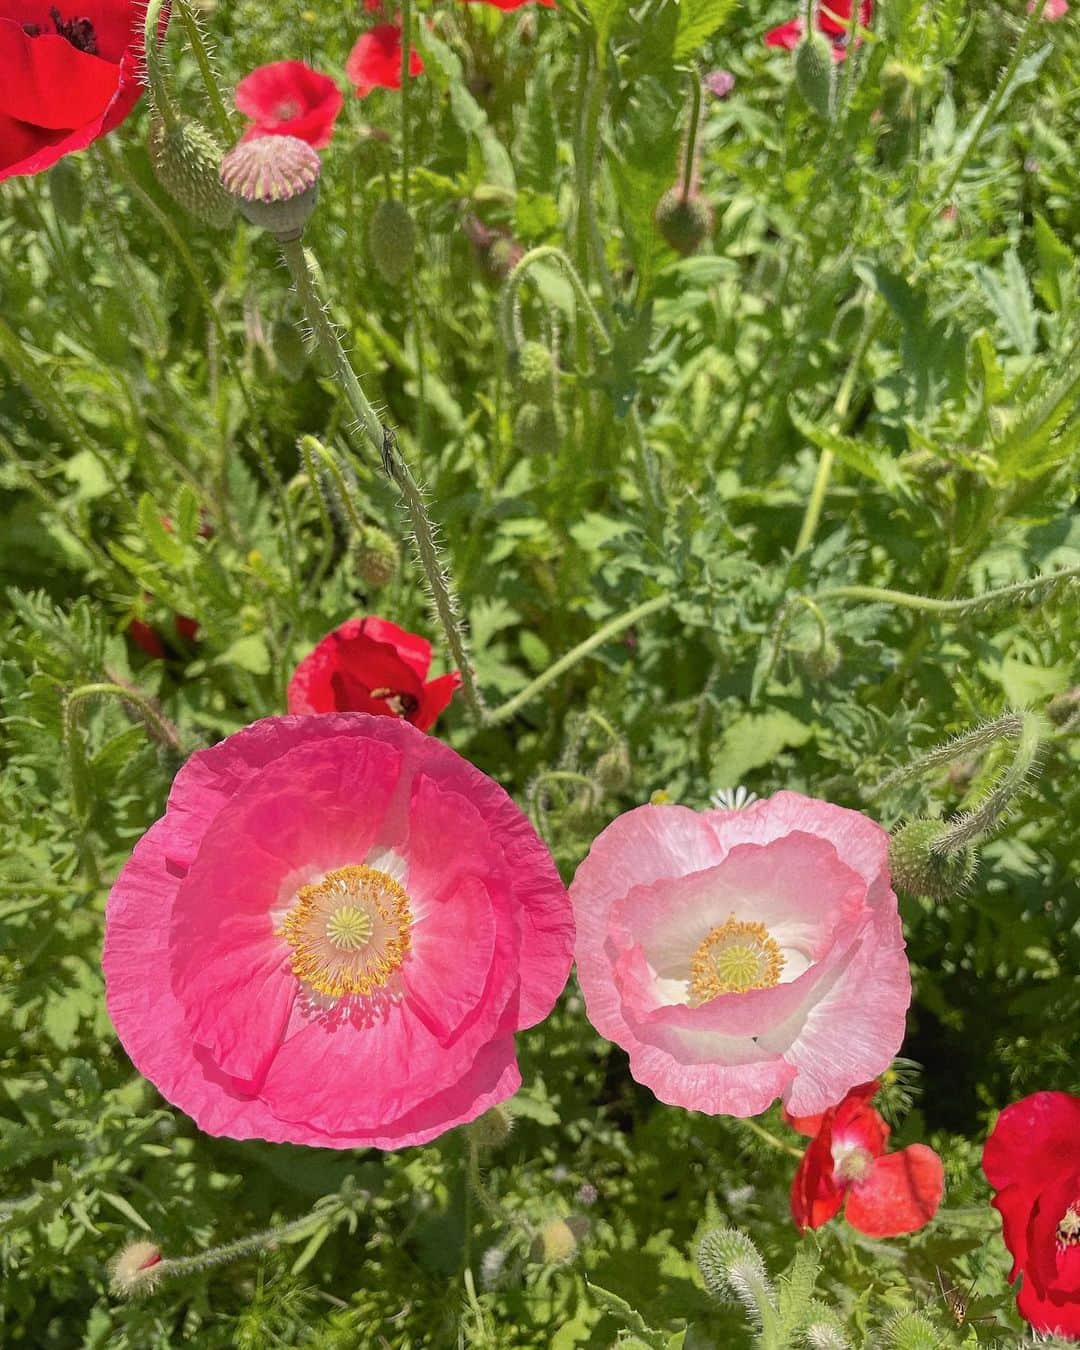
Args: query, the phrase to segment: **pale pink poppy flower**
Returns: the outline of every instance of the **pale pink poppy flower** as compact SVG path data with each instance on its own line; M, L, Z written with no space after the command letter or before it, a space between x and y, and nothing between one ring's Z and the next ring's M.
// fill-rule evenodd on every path
M1067 0L1047 0L1042 15L1043 19L1049 21L1057 21L1061 19L1068 13L1069 7ZM1037 0L1029 0L1027 11L1030 15L1037 7Z
M513 1034L547 1015L565 983L571 958L574 925L567 895L547 849L504 790L450 748L398 719L348 713L264 719L191 758L176 778L165 814L140 840L112 890L107 906L104 963L108 1009L120 1038L136 1067L207 1133L329 1147L395 1147L424 1142L509 1097L520 1084Z
M816 1115L837 1103L851 1087L873 1078L887 1067L901 1045L911 986L897 904L887 869L888 833L862 814L787 791L741 809L698 812L675 805L645 805L620 816L596 838L570 889L577 927L576 961L589 1018L600 1033L628 1051L632 1075L664 1102L713 1114L756 1115L781 1097L791 1115Z

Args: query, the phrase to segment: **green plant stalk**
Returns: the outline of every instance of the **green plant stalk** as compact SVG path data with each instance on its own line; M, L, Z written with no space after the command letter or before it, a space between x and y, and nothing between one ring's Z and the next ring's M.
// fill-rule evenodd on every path
M520 709L574 666L606 642L637 622L671 604L672 596L665 594L653 598L610 620L557 661L522 690L500 706L488 712L485 720L489 724L498 724L514 716Z
M410 104L411 78L410 73L412 42L412 0L401 0L400 10L401 40L400 86L401 148L401 198L403 206L408 210L410 203L411 143Z
M301 440L302 453L313 468L316 455L333 479L337 488L339 499L348 518L349 524L358 541L364 527L364 523L356 509L350 488L344 476L338 459L330 450L314 437L305 435ZM313 480L313 485L318 489L317 481ZM325 513L325 505L322 508Z
M900 767L866 790L864 795L870 799L900 783L949 764L963 756L982 751L1003 740L1015 740L1021 736L1023 728L1023 714L1010 711L918 756L907 764Z
M992 833L1016 796L1023 788L1036 766L1042 734L1042 721L1036 713L1028 711L1021 714L1022 724L1013 759L998 783L975 808L956 817L947 830L931 847L931 853L945 855L960 850Z
M244 1257L278 1243L297 1238L327 1223L326 1219L319 1214L311 1213L290 1222L267 1229L188 1257L163 1259L151 1268L156 1278L174 1278L199 1273Z
M148 0L144 21L144 56L147 85L153 110L170 131L178 125L178 119L165 83L161 57L159 36L161 12L164 0Z
M553 245L540 245L525 253L512 270L504 284L500 313L503 338L507 348L514 349L524 341L524 334L519 332L516 314L516 297L529 269L538 262L549 259L562 267L597 340L600 351L606 353L612 351L612 343L606 327L587 290L581 276L565 252Z
M798 1148L783 1141L762 1126L755 1120L751 1118L743 1118L738 1121L739 1125L748 1129L764 1142L776 1150L801 1160L804 1152Z
M819 524L835 459L834 452L824 448L820 455L814 482L794 549L796 556L810 547ZM833 409L834 419L842 423L847 416L859 369L874 335L884 316L883 310L876 313L871 307L867 312L855 347L837 393Z
M682 180L682 197L685 202L692 190L697 153L697 141L702 104L702 90L700 76L695 68L688 73L691 93L691 110L685 144ZM811 6L814 0L809 0Z
M1043 589L1051 590L1080 578L1080 567L1064 569L983 593L979 596L949 600L923 596L885 588L857 585L835 587L816 593L815 598L820 604L832 600L851 600L863 602L891 604L918 611L947 615L960 615L1016 600L1022 602Z
M178 753L183 753L183 747L177 728L156 709L150 700L138 690L117 683L107 682L97 682L78 687L67 696L65 709L70 710L85 700L98 697L115 697L137 709L145 725L157 733L161 741Z
M283 242L279 247L291 274L306 322L361 430L378 454L385 473L397 485L408 509L417 549L434 605L452 655L461 675L464 694L470 710L478 722L484 719L484 708L457 614L455 602L435 544L434 530L420 491L398 448L393 432L384 426L367 398L320 297L314 275L301 240Z
M983 107L975 126L961 155L937 197L927 212L927 216L934 216L949 199L987 128L992 122L1024 56L1029 41L1041 21L1047 0L1036 0L1027 16L1010 59L990 98Z
M208 48L198 19L191 8L189 0L174 0L180 19L183 24L189 45L196 60L209 101L213 121L227 148L231 145L234 135L232 123L213 68Z

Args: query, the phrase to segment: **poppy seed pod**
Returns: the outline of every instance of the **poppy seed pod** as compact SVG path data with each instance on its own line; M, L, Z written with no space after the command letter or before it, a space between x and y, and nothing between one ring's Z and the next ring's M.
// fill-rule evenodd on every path
M241 142L226 153L221 163L220 178L224 188L235 197L240 211L249 222L266 230L282 243L299 239L316 203L321 166L318 153L304 141L292 136L274 135Z
M403 203L395 199L385 199L378 204L369 222L368 239L373 259L379 272L387 282L395 285L406 275L412 263L416 246L416 226L410 213Z
M367 526L362 533L357 554L357 571L362 581L370 588L377 589L391 580L397 572L399 563L398 547L386 531L376 526Z
M832 119L835 91L835 68L832 47L828 40L820 33L814 33L806 36L795 49L794 64L795 82L803 99L809 108L826 120Z
M707 202L695 191L686 192L679 186L674 186L662 196L656 210L655 217L657 228L664 239L676 252L685 257L694 253L710 233L713 226L713 213Z

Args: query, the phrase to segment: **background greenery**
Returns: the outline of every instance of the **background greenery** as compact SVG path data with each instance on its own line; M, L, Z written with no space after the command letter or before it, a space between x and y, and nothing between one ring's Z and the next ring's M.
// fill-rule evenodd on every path
M840 77L840 113L825 123L794 90L790 58L760 41L787 6L594 0L509 14L440 0L418 24L427 71L410 89L415 264L393 282L372 261L365 224L387 192L400 193L400 99L385 91L348 103L325 159L322 201L306 235L356 364L427 486L488 705L507 701L603 623L656 596L664 602L498 723L477 727L459 698L436 730L527 805L568 877L603 824L656 792L698 808L719 788L795 789L873 811L889 827L910 814L951 814L978 800L1009 755L1003 746L867 802L866 788L920 751L1012 706L1043 709L1078 684L1076 587L1037 587L943 614L850 598L821 599L826 645L809 606L788 599L853 585L959 599L1080 564L1077 468L1080 39L1076 19L1028 23L1017 5L891 0ZM797 1249L786 1198L796 1159L741 1123L664 1108L628 1077L624 1056L593 1034L572 981L553 1018L524 1037L517 1128L472 1187L461 1133L401 1154L345 1154L208 1139L133 1074L104 1013L99 957L106 889L187 754L258 717L283 711L287 676L310 645L343 618L373 611L442 642L411 558L377 594L363 582L355 516L401 537L404 518L376 463L346 454L347 413L299 336L297 307L271 241L242 225L215 234L184 214L152 176L145 107L105 144L0 191L0 642L0 1161L0 1340L24 1346L605 1346L628 1334L628 1299L657 1344L728 1347L754 1338L741 1309L708 1295L693 1260L694 1238L722 1221L745 1229L776 1274ZM916 988L905 1055L885 1094L898 1144L922 1138L944 1154L949 1192L939 1219L915 1238L872 1244L838 1221L803 1244L822 1252L817 1288L852 1345L1014 1343L1020 1333L978 1155L994 1109L1040 1087L1080 1091L1080 794L1076 721L1056 703L1038 774L962 896L901 898ZM300 56L336 77L366 17L350 7L240 2L203 8L225 88L260 62ZM108 1291L107 1259L130 1238L151 1233L170 1256L187 1255L313 1211L295 1241L168 1284L146 1301L118 1302ZM734 72L730 98L703 97L699 185L715 223L700 253L680 259L655 230L654 207L677 177L691 70ZM592 295L609 341L598 339L551 254L519 277L517 312L503 291L510 243L565 249ZM174 17L169 77L188 115L209 117L197 64ZM556 353L552 388L524 387L516 350L522 334ZM341 454L345 487L297 456L304 432ZM167 637L168 659L148 661L125 632L136 615ZM980 1305L959 1325L941 1295L936 1268ZM934 1340L915 1342L890 1318L907 1310L929 1319ZM831 469L819 521L810 503L822 453ZM774 1114L761 1122L782 1144L799 1144ZM175 632L175 614L198 620L193 642Z

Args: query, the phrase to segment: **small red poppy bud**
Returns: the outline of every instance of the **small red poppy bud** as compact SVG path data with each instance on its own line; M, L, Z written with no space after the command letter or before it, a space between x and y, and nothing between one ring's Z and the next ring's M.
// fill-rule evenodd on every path
M161 119L155 119L148 143L149 154L156 176L174 200L196 219L213 228L223 229L231 222L236 208L233 199L219 181L222 149L207 130L196 122L175 123L169 127Z
M816 32L806 36L796 47L794 59L795 83L808 107L826 120L831 120L833 114L835 90L835 65L831 43L820 33Z
M686 194L680 186L675 186L662 196L656 210L655 217L657 228L664 239L676 252L685 257L694 253L711 232L713 225L713 213L707 202L694 190Z
M273 135L241 142L225 154L221 164L220 178L223 185L237 200L240 211L249 222L266 230L282 243L299 239L316 203L322 162L316 151L304 141L291 136Z
M413 260L416 246L416 226L411 215L403 203L395 199L387 199L380 202L372 215L368 229L368 239L374 261L381 275L392 284L399 282L408 272Z
M111 1285L114 1292L120 1296L129 1297L152 1292L159 1280L162 1255L159 1248L152 1242L140 1240L128 1244L115 1256L110 1264Z

